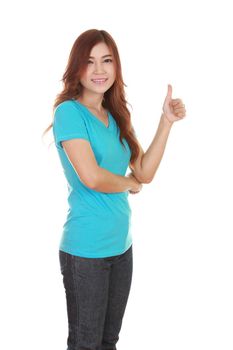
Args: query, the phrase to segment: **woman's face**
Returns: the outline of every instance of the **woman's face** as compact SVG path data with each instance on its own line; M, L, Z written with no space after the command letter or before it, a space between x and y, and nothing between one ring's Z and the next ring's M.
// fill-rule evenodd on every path
M94 46L91 51L89 59L87 63L87 68L80 81L84 88L84 91L86 88L90 92L99 93L103 95L113 84L116 76L114 64L114 59L108 47L105 43L99 43ZM101 80L105 79L103 82ZM97 80L100 79L100 81Z

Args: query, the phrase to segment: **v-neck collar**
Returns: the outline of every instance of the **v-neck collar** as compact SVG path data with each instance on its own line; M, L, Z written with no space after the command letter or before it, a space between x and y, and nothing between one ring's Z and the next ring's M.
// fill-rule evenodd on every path
M110 111L107 111L108 119L108 126L105 125L104 122L103 122L95 115L83 104L77 100L73 99L72 99L74 102L78 104L86 110L90 116L94 118L94 120L95 120L102 125L105 129L109 130L110 129L111 121L111 116L109 112Z

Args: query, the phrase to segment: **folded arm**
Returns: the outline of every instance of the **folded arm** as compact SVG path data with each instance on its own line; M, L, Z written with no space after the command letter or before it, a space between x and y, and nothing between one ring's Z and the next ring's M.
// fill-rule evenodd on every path
M80 181L86 186L96 191L108 193L112 193L123 192L130 190L135 186L135 180L129 177L115 174L99 166L96 161L95 156L92 149L90 144L87 140L79 138L75 138L60 142L73 168L79 177Z

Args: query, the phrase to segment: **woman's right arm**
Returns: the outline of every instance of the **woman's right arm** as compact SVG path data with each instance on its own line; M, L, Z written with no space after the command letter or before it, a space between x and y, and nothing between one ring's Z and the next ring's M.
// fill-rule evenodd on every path
M141 183L136 180L133 176L125 176L117 175L101 167L97 164L96 159L90 144L86 139L76 138L60 142L66 154L74 169L78 175L81 181L88 187L96 191L108 193L112 193L128 191L130 190L135 191L139 191L142 187Z
M142 186L133 176L123 176L114 174L103 168L99 167L98 168L96 175L96 182L93 188L94 190L102 192L111 193L118 192L122 192L131 190L136 192L141 190Z

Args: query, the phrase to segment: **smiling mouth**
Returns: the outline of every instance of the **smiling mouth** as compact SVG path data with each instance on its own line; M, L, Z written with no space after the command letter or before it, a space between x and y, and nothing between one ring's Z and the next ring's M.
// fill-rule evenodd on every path
M96 84L103 84L109 79L106 78L104 79L90 79Z

